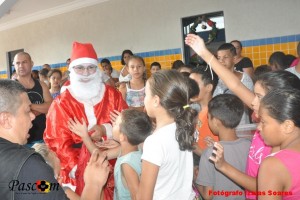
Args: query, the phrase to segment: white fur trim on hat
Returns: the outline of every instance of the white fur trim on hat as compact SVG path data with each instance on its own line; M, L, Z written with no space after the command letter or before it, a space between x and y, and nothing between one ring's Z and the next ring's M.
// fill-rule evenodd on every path
M98 60L92 58L84 57L83 58L79 58L75 60L72 61L69 66L69 69L73 67L81 64L88 63L98 66Z

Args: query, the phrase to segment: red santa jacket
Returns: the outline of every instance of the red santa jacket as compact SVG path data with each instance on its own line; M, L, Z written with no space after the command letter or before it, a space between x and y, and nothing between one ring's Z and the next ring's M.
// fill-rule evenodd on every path
M85 119L88 126L88 121L85 114L84 105L76 100L70 93L67 88L63 93L54 100L51 105L48 112L46 122L46 128L44 134L44 140L46 144L50 147L50 149L56 153L61 162L61 171L60 175L63 183L72 183L73 185L77 184L75 180L70 178L69 174L73 167L78 164L78 160L80 149L78 148L74 148L74 144L82 143L82 139L78 136L70 131L67 124L69 119L75 117L75 115L77 119ZM94 106L94 110L98 125L105 123L110 123L110 119L109 115L111 111L116 110L120 111L129 107L123 99L121 93L115 89L109 86L106 86L106 90L104 94L103 98L99 103Z

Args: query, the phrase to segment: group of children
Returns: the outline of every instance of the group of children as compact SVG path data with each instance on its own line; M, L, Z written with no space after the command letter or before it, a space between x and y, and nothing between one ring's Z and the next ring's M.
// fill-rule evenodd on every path
M220 173L232 182L247 190L246 195L247 199L298 199L300 196L300 175L295 171L300 162L300 147L299 110L300 102L299 98L300 92L300 81L298 77L291 73L284 71L270 72L266 73L258 78L254 86L254 93L250 90L228 69L218 62L214 56L207 50L203 41L199 36L189 34L186 39L186 44L193 48L195 52L205 60L219 77L233 93L243 101L248 107L253 109L255 114L260 118L258 129L254 134L247 158L246 174L245 169L236 167L233 161L227 158L232 154L222 143L215 143L211 155L207 158L214 163L216 169L215 172ZM214 199L220 198L221 199L229 196L233 199L242 199L242 194L227 190L222 185L222 190L216 191L213 184L207 184L213 187L212 191L205 194L214 195ZM207 186L202 182L198 182L202 186ZM201 157L200 163L206 158ZM220 123L224 126L226 123ZM198 180L201 181L201 175ZM199 170L202 169L200 164ZM239 159L240 163L243 160ZM217 179L217 176L212 177Z
M188 71L189 78L195 81L199 89L199 94L192 94L190 80L180 72L173 70L156 72L160 67L159 63L153 63L150 68L153 73L149 79L145 79L145 64L143 58L133 55L131 51L123 51L124 67L120 74L120 82L119 89L130 108L114 115L113 122L113 138L114 144L101 144L106 150L108 159L117 158L114 170L115 189L114 194L114 199L213 199L281 199L295 199L300 198L300 176L296 169L300 162L300 81L298 77L287 71L268 72L256 78L253 86L251 78L248 74L234 71L235 46L228 44L221 45L217 53L217 59L207 50L203 41L199 36L189 34L186 39L186 43L200 56L207 62L209 66L200 66ZM241 123L249 123L249 119L243 121L243 116L247 117L248 108L253 110L256 117L261 119L252 141L238 137L235 129ZM80 136L90 153L99 148L89 137L87 127L82 119L70 119L68 124L71 131ZM49 80L53 94L58 91L60 73L53 70ZM201 106L200 113L191 105L196 103ZM199 162L193 162L193 156L200 156ZM195 130L200 134L195 138Z

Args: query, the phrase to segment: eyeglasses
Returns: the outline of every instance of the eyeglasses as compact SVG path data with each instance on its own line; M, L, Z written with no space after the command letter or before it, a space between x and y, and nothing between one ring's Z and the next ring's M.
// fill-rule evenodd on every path
M81 73L82 73L86 70L89 72L94 72L96 70L97 66L93 65L87 66L87 67L80 65L76 65L78 66L74 66L73 69L76 71L74 72Z

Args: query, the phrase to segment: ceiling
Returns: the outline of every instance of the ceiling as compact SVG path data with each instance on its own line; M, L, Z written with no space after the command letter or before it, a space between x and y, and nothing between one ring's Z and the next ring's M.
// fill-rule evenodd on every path
M0 0L0 31L6 30L12 28L28 23L39 20L51 17L57 15L75 10L86 7L101 3L110 0L9 0L3 1L5 0Z

